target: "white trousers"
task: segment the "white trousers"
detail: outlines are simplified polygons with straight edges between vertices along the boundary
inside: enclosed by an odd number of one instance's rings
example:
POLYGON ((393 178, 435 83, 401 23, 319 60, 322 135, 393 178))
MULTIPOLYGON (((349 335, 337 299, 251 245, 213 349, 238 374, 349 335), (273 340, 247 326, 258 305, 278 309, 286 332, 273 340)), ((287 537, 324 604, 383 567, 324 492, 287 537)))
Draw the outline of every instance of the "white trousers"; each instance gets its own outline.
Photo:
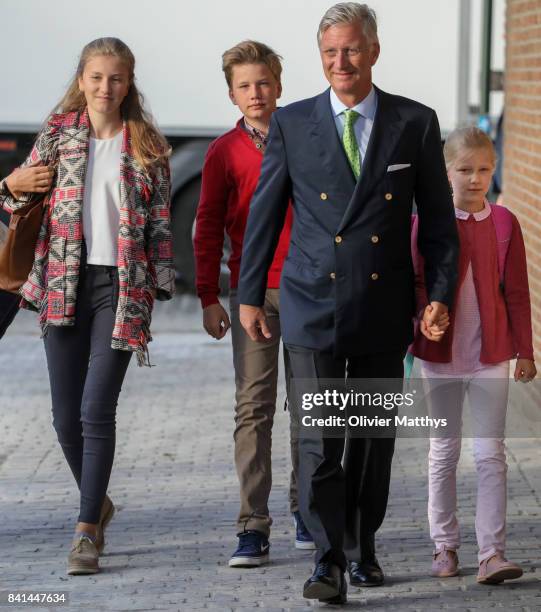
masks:
POLYGON ((469 372, 443 374, 440 367, 431 368, 430 362, 421 361, 421 376, 426 379, 430 396, 429 402, 431 413, 449 417, 457 424, 456 437, 445 438, 431 437, 429 456, 429 487, 428 514, 431 538, 435 545, 435 553, 445 548, 456 550, 460 545, 460 531, 456 515, 457 507, 456 472, 461 450, 461 431, 463 402, 468 397, 474 434, 473 451, 478 481, 475 526, 479 550, 478 557, 479 563, 497 552, 505 553, 506 503, 507 499, 506 482, 507 468, 503 435, 508 400, 509 378, 509 361, 493 365, 481 365, 469 372), (444 384, 442 378, 462 379, 444 384), (497 431, 496 437, 490 437, 497 431))

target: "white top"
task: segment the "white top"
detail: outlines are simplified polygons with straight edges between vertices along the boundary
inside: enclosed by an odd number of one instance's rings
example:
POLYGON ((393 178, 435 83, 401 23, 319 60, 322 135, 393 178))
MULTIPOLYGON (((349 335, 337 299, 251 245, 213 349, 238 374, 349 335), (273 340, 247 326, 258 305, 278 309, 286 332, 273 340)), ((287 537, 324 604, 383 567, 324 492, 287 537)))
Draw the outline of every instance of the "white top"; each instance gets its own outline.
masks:
POLYGON ((89 154, 84 187, 83 210, 83 233, 87 249, 87 260, 88 264, 113 266, 117 266, 117 249, 120 215, 120 166, 123 132, 121 131, 115 137, 108 139, 101 139, 89 138, 89 154))
MULTIPOLYGON (((377 108, 377 96, 374 87, 371 87, 369 94, 358 104, 350 109, 355 111, 361 115, 354 124, 354 132, 359 147, 361 166, 364 160, 377 108)), ((332 87, 330 90, 330 100, 338 133, 341 140, 343 135, 345 118, 344 112, 348 108, 337 96, 332 87)))

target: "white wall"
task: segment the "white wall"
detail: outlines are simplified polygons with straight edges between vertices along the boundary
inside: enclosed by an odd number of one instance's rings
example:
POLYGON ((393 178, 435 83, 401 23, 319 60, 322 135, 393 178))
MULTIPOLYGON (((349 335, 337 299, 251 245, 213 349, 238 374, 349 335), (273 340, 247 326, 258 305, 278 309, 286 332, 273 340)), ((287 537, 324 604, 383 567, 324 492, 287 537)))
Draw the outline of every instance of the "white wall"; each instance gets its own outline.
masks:
MULTIPOLYGON (((213 0, 192 2, 185 0, 93 0, 85 2, 78 0, 0 0, 0 54, 1 70, 0 123, 39 123, 60 97, 75 68, 78 54, 85 43, 100 36, 111 35, 121 37, 132 49, 138 61, 136 72, 139 83, 161 126, 227 126, 235 120, 237 111, 228 100, 219 57, 225 49, 245 38, 259 39, 271 45, 284 57, 283 104, 318 93, 327 86, 321 71, 315 36, 320 18, 333 0, 213 0)), ((369 3, 377 11, 382 52, 374 71, 374 82, 385 90, 417 99, 437 110, 443 129, 454 128, 457 113, 456 92, 458 17, 458 0, 373 0, 369 3)))

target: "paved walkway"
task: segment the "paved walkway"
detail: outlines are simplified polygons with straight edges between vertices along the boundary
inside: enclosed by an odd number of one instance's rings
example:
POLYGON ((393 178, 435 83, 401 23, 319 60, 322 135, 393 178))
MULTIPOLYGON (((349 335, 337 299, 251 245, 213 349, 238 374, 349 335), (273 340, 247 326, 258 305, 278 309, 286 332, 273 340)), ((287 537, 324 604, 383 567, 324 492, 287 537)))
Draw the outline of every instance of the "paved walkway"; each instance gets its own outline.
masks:
MULTIPOLYGON (((157 309, 151 357, 156 369, 130 367, 119 407, 117 454, 109 491, 119 510, 108 531, 106 552, 101 560, 102 573, 93 577, 69 577, 65 575, 67 549, 77 511, 77 494, 51 427, 49 393, 43 352, 31 313, 22 313, 0 343, 0 591, 67 591, 71 602, 65 610, 243 610, 307 610, 326 607, 302 600, 301 589, 312 568, 311 554, 293 549, 293 528, 287 505, 288 451, 288 414, 277 410, 274 439, 274 486, 270 503, 274 520, 270 565, 259 569, 233 570, 226 565, 234 545, 234 523, 238 501, 237 481, 233 465, 232 432, 233 389, 230 341, 216 342, 201 332, 196 303, 178 299, 157 309)), ((378 541, 379 558, 388 577, 385 588, 350 590, 347 610, 472 610, 493 608, 541 611, 541 525, 540 521, 541 459, 539 440, 509 440, 509 522, 508 557, 523 564, 525 575, 521 581, 496 587, 476 585, 476 554, 473 520, 475 475, 467 443, 460 466, 460 511, 464 543, 460 552, 462 576, 441 581, 429 577, 431 545, 427 535, 426 504, 426 440, 399 439, 395 456, 389 512, 378 541)))

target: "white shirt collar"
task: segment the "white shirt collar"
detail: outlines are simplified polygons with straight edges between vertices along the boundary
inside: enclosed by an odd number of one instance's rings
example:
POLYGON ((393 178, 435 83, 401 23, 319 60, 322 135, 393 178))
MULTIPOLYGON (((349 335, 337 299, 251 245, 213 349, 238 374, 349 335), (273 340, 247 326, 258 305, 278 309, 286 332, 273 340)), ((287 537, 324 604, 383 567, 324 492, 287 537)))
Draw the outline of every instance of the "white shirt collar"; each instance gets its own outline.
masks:
MULTIPOLYGON (((376 113, 377 100, 376 91, 372 85, 369 94, 359 103, 351 108, 362 116, 373 121, 376 113)), ((330 100, 335 118, 349 108, 338 98, 338 97, 332 88, 330 88, 330 100)))
POLYGON ((484 203, 484 207, 481 211, 473 213, 468 212, 455 207, 455 214, 456 218, 463 220, 467 220, 471 213, 476 221, 480 221, 485 219, 491 214, 491 210, 490 205, 486 199, 485 199, 484 203))

